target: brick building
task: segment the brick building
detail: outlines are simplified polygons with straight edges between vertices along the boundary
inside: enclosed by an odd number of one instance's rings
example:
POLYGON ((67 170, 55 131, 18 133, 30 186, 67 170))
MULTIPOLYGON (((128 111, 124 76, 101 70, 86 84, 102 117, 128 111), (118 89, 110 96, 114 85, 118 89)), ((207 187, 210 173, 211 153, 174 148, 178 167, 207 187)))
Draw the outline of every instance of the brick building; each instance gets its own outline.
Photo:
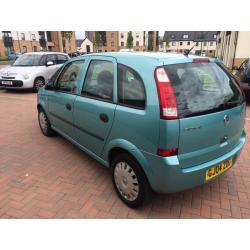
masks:
POLYGON ((4 56, 8 54, 9 51, 13 51, 21 53, 36 51, 54 51, 63 52, 63 51, 68 53, 76 51, 76 41, 75 32, 72 33, 72 37, 70 41, 63 39, 62 32, 58 31, 4 31, 0 32, 0 56, 4 56))
POLYGON ((191 52, 191 54, 201 55, 208 56, 215 56, 216 51, 217 39, 217 31, 166 31, 164 35, 164 40, 168 42, 168 46, 166 46, 166 50, 172 52, 183 53, 184 51, 185 50, 193 48, 191 52))

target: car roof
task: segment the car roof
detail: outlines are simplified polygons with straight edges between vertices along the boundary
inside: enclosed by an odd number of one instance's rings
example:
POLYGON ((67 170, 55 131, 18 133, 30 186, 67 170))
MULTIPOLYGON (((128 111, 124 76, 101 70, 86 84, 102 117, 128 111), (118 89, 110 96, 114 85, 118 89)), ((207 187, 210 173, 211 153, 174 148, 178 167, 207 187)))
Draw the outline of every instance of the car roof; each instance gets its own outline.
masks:
POLYGON ((118 63, 127 63, 132 64, 134 65, 139 63, 141 64, 146 61, 156 66, 158 65, 167 64, 181 63, 190 62, 195 58, 208 58, 203 56, 191 55, 186 56, 184 55, 179 53, 167 52, 107 52, 103 53, 93 53, 79 56, 78 58, 81 57, 85 57, 92 56, 90 57, 99 56, 108 57, 112 57, 116 59, 118 63))
POLYGON ((24 54, 38 54, 42 55, 53 54, 57 54, 68 55, 66 53, 58 52, 45 51, 42 51, 38 52, 28 52, 24 54))

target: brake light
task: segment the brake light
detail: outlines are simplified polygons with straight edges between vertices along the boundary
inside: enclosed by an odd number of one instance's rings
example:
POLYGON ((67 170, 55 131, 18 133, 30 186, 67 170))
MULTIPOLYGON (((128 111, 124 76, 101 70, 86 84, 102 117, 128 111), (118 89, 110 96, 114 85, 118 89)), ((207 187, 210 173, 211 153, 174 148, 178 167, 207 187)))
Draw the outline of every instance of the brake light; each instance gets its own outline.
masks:
POLYGON ((169 79, 165 70, 163 67, 157 67, 155 71, 155 78, 157 85, 160 109, 160 118, 162 119, 169 120, 178 119, 178 112, 177 107, 176 100, 173 87, 170 80, 169 79))
POLYGON ((157 151, 157 155, 164 157, 172 156, 177 155, 178 151, 178 149, 176 148, 172 149, 158 149, 157 151))
POLYGON ((194 63, 209 63, 210 62, 208 58, 195 58, 191 61, 194 63))

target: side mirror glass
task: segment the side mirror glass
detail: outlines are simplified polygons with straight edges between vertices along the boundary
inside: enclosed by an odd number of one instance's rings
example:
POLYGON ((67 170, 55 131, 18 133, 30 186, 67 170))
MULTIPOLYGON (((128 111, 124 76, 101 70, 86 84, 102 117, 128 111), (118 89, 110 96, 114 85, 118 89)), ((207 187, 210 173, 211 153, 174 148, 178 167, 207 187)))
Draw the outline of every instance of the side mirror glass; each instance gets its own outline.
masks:
POLYGON ((51 61, 48 61, 46 64, 46 66, 51 66, 55 64, 51 61))

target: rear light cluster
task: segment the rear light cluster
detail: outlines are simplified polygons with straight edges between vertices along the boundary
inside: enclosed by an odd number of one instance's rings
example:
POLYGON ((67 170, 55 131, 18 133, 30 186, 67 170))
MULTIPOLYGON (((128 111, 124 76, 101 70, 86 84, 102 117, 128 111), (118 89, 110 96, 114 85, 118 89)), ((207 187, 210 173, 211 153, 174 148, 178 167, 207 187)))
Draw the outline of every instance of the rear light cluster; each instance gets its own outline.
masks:
POLYGON ((176 100, 173 87, 170 80, 169 79, 165 70, 164 67, 157 67, 155 71, 155 78, 158 92, 160 109, 160 115, 161 119, 170 120, 178 119, 178 112, 177 107, 176 100))
MULTIPOLYGON (((160 118, 166 120, 173 120, 178 119, 178 113, 177 104, 172 84, 164 68, 165 67, 157 67, 155 71, 155 79, 157 86, 158 94, 159 98, 160 114, 160 118)), ((179 149, 176 148, 172 149, 158 149, 156 154, 162 157, 166 157, 173 156, 178 154, 178 150, 179 149)))

